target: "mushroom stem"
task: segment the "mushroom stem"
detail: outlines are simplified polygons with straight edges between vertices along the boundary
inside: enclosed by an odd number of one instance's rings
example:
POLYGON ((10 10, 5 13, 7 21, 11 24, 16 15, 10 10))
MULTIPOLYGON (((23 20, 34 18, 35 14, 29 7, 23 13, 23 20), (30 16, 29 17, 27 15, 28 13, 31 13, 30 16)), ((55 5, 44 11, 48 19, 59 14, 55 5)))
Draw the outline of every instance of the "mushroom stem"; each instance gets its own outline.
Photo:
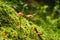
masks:
POLYGON ((19 17, 20 22, 19 23, 20 28, 21 26, 21 17, 19 17))

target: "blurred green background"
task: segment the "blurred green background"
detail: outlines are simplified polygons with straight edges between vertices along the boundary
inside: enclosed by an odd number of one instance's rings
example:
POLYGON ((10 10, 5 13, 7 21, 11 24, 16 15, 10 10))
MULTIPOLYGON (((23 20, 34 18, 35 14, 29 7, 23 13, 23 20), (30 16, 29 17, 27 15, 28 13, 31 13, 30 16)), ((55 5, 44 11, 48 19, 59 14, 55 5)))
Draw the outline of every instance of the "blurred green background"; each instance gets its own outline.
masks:
POLYGON ((0 40, 60 40, 60 4, 59 6, 60 2, 59 0, 0 0, 0 40), (27 17, 29 18, 25 17, 28 15, 32 15, 34 17, 31 18, 27 17), (23 16, 18 16, 18 15, 20 12, 23 13, 23 16), (36 31, 36 30, 39 32, 39 35, 36 31), (35 27, 36 29, 35 31, 35 27))

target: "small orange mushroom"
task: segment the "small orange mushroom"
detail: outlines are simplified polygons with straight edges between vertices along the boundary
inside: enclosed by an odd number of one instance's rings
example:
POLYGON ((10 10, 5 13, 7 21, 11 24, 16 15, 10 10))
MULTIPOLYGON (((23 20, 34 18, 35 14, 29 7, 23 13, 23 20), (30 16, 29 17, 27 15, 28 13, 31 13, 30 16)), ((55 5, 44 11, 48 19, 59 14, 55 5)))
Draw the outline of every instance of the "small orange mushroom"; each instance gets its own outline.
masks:
POLYGON ((39 35, 40 35, 44 34, 41 32, 36 33, 39 35))
POLYGON ((18 16, 23 16, 23 14, 24 13, 20 12, 19 11, 18 16))
POLYGON ((29 14, 30 15, 26 15, 27 18, 33 18, 33 15, 29 14))

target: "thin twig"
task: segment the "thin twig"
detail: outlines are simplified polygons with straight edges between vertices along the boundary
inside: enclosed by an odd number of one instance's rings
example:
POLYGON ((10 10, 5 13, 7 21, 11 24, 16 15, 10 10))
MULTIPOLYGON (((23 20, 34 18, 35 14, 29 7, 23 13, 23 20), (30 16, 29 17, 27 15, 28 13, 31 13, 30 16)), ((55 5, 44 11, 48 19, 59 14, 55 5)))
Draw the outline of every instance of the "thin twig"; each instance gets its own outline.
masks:
MULTIPOLYGON (((43 40, 43 39, 38 33, 38 37, 41 39, 39 40, 43 40)), ((38 32, 36 28, 35 27, 34 29, 36 32, 37 34, 38 32)))

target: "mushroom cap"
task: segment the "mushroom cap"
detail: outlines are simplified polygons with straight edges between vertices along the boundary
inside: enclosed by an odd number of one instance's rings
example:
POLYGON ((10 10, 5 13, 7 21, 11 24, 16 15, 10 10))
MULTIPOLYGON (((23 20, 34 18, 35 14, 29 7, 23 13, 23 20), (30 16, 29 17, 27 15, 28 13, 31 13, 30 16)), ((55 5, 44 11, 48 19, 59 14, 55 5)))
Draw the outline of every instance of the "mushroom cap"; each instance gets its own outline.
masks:
POLYGON ((33 18, 33 15, 29 14, 30 15, 26 15, 27 18, 33 18))
POLYGON ((19 11, 18 16, 23 16, 23 14, 24 13, 20 12, 19 11))

